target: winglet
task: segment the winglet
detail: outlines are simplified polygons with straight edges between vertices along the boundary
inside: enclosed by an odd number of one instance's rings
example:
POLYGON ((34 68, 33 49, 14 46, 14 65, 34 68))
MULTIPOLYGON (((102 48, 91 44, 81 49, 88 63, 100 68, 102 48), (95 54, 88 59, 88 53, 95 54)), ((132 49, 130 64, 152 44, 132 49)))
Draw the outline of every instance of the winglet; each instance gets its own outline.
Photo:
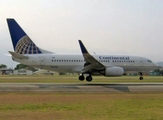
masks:
POLYGON ((84 55, 84 53, 88 53, 88 52, 81 40, 79 40, 79 44, 82 52, 84 55))
POLYGON ((83 56, 86 63, 85 62, 84 67, 82 71, 80 72, 83 73, 89 73, 87 72, 92 71, 92 69, 103 69, 106 67, 102 64, 91 55, 89 53, 85 47, 81 40, 79 40, 79 43, 83 56))

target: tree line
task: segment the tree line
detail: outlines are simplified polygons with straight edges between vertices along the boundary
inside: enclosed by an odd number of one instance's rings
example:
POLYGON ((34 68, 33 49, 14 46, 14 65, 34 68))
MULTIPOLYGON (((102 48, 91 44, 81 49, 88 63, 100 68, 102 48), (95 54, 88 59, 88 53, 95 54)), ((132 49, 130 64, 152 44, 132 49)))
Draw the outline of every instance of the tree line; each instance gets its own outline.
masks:
MULTIPOLYGON (((22 69, 31 70, 34 71, 32 72, 37 71, 37 69, 33 67, 27 65, 21 64, 17 64, 15 68, 13 69, 15 70, 22 69)), ((0 64, 0 68, 7 68, 7 65, 3 64, 0 64)))
MULTIPOLYGON (((13 69, 15 70, 22 69, 31 70, 34 71, 32 72, 37 71, 37 69, 33 67, 27 65, 21 64, 17 64, 15 68, 13 69)), ((163 70, 157 69, 152 72, 156 72, 160 75, 163 75, 163 70)), ((7 65, 3 64, 0 64, 0 68, 7 68, 7 65)))
POLYGON ((156 70, 152 71, 158 73, 159 75, 163 75, 163 70, 157 69, 156 70))

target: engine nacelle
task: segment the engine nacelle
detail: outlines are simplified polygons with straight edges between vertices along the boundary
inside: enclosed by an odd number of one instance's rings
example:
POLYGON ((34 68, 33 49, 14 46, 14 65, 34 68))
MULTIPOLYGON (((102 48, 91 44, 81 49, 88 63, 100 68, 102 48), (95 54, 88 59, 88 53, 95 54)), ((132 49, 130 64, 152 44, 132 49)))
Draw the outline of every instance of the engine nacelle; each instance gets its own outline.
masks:
POLYGON ((122 76, 124 72, 124 69, 121 67, 109 67, 105 69, 104 77, 105 76, 122 76))

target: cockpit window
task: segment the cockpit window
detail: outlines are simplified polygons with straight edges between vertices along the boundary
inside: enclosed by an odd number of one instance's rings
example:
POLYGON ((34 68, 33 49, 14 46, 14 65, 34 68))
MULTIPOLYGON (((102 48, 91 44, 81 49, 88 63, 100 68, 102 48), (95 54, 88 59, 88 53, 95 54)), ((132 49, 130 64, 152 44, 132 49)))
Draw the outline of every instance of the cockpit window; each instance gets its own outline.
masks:
POLYGON ((151 63, 152 61, 151 60, 147 60, 147 62, 151 63))

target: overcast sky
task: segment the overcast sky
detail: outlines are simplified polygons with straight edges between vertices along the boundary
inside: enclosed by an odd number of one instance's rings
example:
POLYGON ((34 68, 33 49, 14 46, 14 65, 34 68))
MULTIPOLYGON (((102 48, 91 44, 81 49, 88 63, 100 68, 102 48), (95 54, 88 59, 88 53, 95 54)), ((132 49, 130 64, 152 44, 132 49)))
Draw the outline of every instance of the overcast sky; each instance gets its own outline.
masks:
POLYGON ((5 64, 9 67, 14 67, 17 63, 12 61, 11 57, 6 56, 2 54, 8 54, 8 51, 13 51, 13 48, 6 21, 6 18, 14 18, 24 30, 30 37, 38 47, 51 51, 58 53, 81 53, 80 48, 78 43, 78 39, 81 39, 87 48, 90 53, 102 54, 131 55, 141 56, 149 58, 155 62, 163 61, 163 0, 0 0, 0 64, 5 64))

